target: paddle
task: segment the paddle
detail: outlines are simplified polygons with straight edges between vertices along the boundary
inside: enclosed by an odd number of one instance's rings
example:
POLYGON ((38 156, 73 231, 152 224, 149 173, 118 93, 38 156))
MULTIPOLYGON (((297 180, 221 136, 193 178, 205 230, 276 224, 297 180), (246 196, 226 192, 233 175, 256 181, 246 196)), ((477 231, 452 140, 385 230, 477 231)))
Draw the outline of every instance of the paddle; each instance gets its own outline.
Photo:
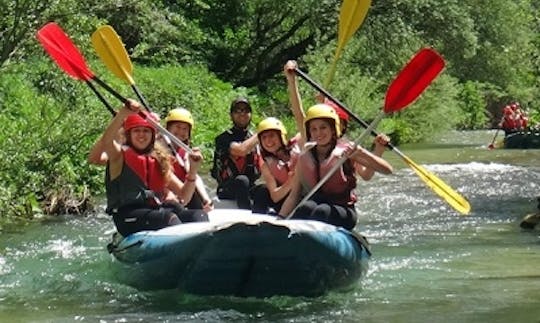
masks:
MULTIPOLYGON (((467 215, 470 211, 470 206, 467 200, 435 175, 413 161, 405 155, 396 147, 390 143, 388 145, 389 149, 393 151, 407 163, 415 172, 431 189, 451 206, 462 214, 467 215)), ((295 69, 296 73, 306 81, 313 87, 349 114, 350 118, 351 117, 365 128, 369 128, 368 124, 353 113, 341 102, 335 98, 327 91, 309 77, 309 76, 299 69, 295 69)), ((377 131, 371 130, 371 133, 374 137, 378 135, 377 131)), ((428 57, 424 55, 425 59, 428 57)))
MULTIPOLYGON (((75 79, 84 81, 88 83, 93 80, 112 94, 123 103, 128 100, 109 86, 109 85, 102 81, 93 74, 88 67, 84 58, 76 46, 62 29, 56 23, 49 23, 38 31, 37 35, 38 39, 46 51, 62 70, 75 79)), ((187 150, 185 151, 191 152, 190 148, 152 118, 146 113, 140 110, 138 114, 159 130, 165 136, 166 136, 179 146, 187 150)), ((97 90, 93 92, 98 94, 97 90)), ((115 113, 114 110, 110 113, 115 113)))
POLYGON ((121 95, 117 93, 105 83, 95 76, 93 72, 88 67, 78 48, 71 46, 72 42, 62 29, 55 22, 50 22, 37 31, 36 37, 46 51, 61 68, 70 76, 75 79, 84 81, 96 95, 99 99, 114 116, 116 112, 94 86, 90 81, 93 80, 104 87, 116 97, 121 98, 121 95))
MULTIPOLYGON (((399 111, 407 106, 415 100, 442 70, 445 64, 443 59, 438 53, 431 49, 425 48, 419 51, 405 66, 391 83, 386 92, 385 103, 382 110, 360 136, 355 140, 355 146, 361 142, 366 136, 372 132, 385 115, 399 111)), ((347 160, 349 156, 343 156, 331 169, 311 190, 302 200, 290 214, 287 218, 291 217, 299 206, 308 200, 343 164, 347 160)))
MULTIPOLYGON (((496 131, 494 136, 491 142, 488 146, 489 151, 490 150, 493 150, 495 148, 494 144, 498 134, 501 128, 500 128, 500 125, 497 130, 496 131)), ((498 124, 499 125, 504 121, 504 114, 503 116, 498 124)))
POLYGON ((92 43, 99 57, 111 72, 121 79, 125 80, 131 87, 145 108, 151 112, 150 108, 144 97, 136 85, 132 76, 133 66, 129 56, 120 38, 114 29, 110 25, 105 25, 98 28, 91 36, 92 43))
POLYGON ((367 14, 367 12, 371 4, 371 0, 343 0, 340 10, 338 34, 338 41, 336 51, 324 84, 326 88, 331 82, 335 73, 337 62, 344 48, 347 43, 362 24, 367 14))
MULTIPOLYGON (((142 94, 136 85, 132 76, 133 66, 129 56, 120 38, 114 29, 109 24, 98 28, 91 36, 92 43, 97 53, 100 58, 110 71, 118 77, 130 84, 135 93, 147 111, 152 112, 152 110, 142 94)), ((166 143, 173 155, 179 163, 181 163, 180 158, 176 150, 172 146, 170 138, 164 137, 166 143)), ((191 148, 186 149, 187 145, 179 146, 191 153, 191 148)))

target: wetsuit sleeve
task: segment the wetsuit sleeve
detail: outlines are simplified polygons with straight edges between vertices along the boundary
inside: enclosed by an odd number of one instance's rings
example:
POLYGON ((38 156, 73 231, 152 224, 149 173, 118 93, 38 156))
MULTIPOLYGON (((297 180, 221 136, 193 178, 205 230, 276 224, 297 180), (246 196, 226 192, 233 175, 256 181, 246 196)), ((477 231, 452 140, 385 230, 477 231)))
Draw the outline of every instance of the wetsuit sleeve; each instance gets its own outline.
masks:
POLYGON ((219 175, 223 167, 223 162, 229 155, 230 140, 223 134, 222 134, 215 138, 215 147, 213 159, 213 166, 211 172, 211 176, 215 179, 219 181, 219 175))

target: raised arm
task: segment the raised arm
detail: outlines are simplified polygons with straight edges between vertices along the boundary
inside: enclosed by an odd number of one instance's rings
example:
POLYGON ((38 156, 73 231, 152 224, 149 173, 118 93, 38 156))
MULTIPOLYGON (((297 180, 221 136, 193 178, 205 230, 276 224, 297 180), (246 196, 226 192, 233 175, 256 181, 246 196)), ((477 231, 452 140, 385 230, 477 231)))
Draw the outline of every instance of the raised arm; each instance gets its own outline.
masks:
POLYGON ((301 142, 298 143, 301 147, 307 140, 304 125, 305 114, 303 108, 300 94, 299 92, 297 78, 295 70, 297 67, 297 63, 293 60, 289 60, 284 67, 284 73, 286 77, 288 86, 289 97, 292 111, 295 118, 297 130, 301 133, 301 142))
POLYGON ((119 110, 106 129, 102 137, 102 142, 103 150, 107 155, 109 162, 109 170, 110 178, 113 179, 119 175, 122 169, 123 159, 121 143, 116 140, 118 133, 124 122, 125 118, 131 114, 138 112, 141 106, 138 102, 128 99, 122 108, 119 110))

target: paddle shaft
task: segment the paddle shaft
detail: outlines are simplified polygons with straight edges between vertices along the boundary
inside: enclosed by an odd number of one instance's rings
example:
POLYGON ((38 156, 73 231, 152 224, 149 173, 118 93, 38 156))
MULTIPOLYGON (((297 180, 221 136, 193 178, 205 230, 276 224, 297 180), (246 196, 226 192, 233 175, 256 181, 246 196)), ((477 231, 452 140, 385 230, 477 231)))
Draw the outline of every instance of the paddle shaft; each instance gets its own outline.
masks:
POLYGON ((90 88, 98 98, 105 106, 107 109, 113 116, 116 115, 116 112, 112 107, 90 81, 85 81, 85 82, 90 88))
MULTIPOLYGON (((112 88, 107 84, 94 75, 92 77, 84 80, 98 97, 107 107, 110 112, 114 115, 116 113, 105 100, 103 97, 91 83, 90 80, 93 80, 114 96, 123 103, 124 103, 128 100, 112 88)), ((150 123, 170 139, 170 140, 190 153, 192 152, 191 148, 177 138, 175 136, 146 114, 140 111, 139 110, 138 114, 150 123)), ((78 65, 63 51, 57 47, 56 48, 63 56, 65 60, 83 76, 87 74, 84 68, 78 65)))
POLYGON ((499 125, 501 125, 503 122, 505 117, 504 114, 501 118, 500 122, 498 124, 499 127, 497 129, 493 138, 491 142, 488 146, 489 149, 493 149, 494 148, 494 144, 498 134, 501 128, 499 125))

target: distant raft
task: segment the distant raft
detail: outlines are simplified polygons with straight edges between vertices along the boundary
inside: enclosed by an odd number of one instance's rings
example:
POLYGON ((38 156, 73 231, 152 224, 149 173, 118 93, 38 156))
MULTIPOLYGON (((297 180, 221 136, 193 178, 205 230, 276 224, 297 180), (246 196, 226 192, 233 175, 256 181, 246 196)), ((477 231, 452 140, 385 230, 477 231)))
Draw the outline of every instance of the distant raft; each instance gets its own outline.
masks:
POLYGON ((540 149, 540 130, 534 130, 532 131, 527 131, 515 132, 505 136, 504 141, 504 148, 509 149, 540 149))
POLYGON ((283 220, 267 215, 253 214, 249 211, 232 209, 217 209, 210 213, 210 222, 183 224, 154 231, 144 231, 133 234, 110 246, 109 250, 113 256, 113 270, 120 281, 141 290, 176 289, 183 293, 202 295, 230 295, 242 297, 266 297, 276 295, 305 296, 319 296, 329 291, 350 288, 365 274, 370 254, 366 240, 358 234, 319 221, 301 220, 283 220))

